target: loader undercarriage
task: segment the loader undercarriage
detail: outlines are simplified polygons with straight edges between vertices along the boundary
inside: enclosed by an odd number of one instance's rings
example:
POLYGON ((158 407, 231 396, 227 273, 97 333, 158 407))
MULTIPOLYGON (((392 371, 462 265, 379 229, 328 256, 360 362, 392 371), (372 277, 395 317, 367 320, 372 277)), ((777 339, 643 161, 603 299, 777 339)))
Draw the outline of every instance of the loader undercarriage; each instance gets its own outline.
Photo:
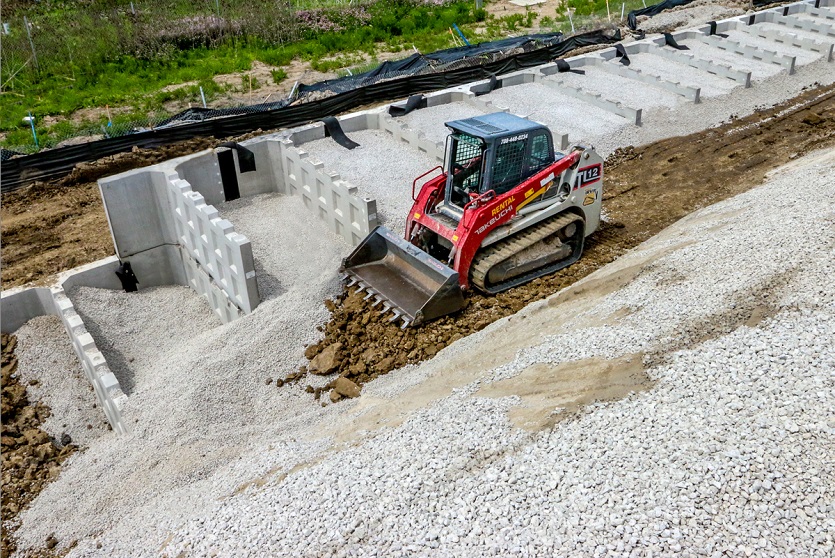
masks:
POLYGON ((470 280, 478 289, 491 294, 500 292, 525 283, 541 276, 555 272, 577 261, 582 253, 584 237, 584 223, 582 217, 573 213, 565 213, 533 226, 523 232, 498 242, 477 253, 472 263, 470 274, 470 280))

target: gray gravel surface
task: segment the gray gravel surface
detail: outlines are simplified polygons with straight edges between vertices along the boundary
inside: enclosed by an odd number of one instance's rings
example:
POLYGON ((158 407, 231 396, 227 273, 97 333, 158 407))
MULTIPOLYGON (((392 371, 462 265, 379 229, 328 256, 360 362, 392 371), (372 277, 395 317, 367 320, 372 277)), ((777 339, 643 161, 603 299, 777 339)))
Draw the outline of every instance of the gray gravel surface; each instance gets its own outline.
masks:
POLYGON ((699 0, 685 6, 664 11, 652 17, 640 16, 638 28, 648 33, 659 33, 669 31, 673 29, 690 27, 704 24, 710 21, 715 21, 743 14, 748 6, 740 2, 740 6, 736 7, 716 5, 715 0, 699 0))
POLYGON ((303 144, 301 148, 324 163, 326 169, 338 172, 341 177, 357 187, 359 195, 376 198, 379 222, 402 235, 405 227, 405 218, 412 205, 411 191, 413 180, 439 164, 436 160, 404 143, 397 143, 390 141, 388 134, 377 130, 363 130, 348 135, 361 146, 351 150, 345 149, 329 138, 303 144))
POLYGON ((667 80, 680 83, 683 85, 700 88, 700 95, 703 99, 727 94, 734 89, 741 86, 738 82, 690 67, 685 64, 673 61, 651 53, 639 53, 630 56, 631 67, 657 75, 667 80))
MULTIPOLYGON (((529 555, 832 555, 833 546, 833 423, 835 303, 832 298, 835 162, 818 159, 776 175, 766 186, 693 215, 589 279, 644 265, 635 283, 567 312, 539 303, 443 350, 431 362, 374 381, 358 401, 321 408, 299 384, 276 388, 273 381, 304 363, 303 347, 321 336, 314 327, 328 318, 321 301, 339 291, 335 270, 348 247, 321 229, 298 237, 302 252, 253 245, 261 273, 276 273, 270 297, 250 317, 219 326, 198 296, 88 292, 73 299, 102 332, 97 342, 130 357, 134 384, 124 416, 132 431, 125 437, 103 436, 71 463, 22 516, 21 548, 38 547, 54 531, 63 545, 79 541, 69 556, 245 555, 423 555, 442 556, 529 555), (507 416, 529 403, 510 392, 503 398, 476 396, 479 388, 515 378, 530 366, 588 358, 611 359, 643 352, 652 389, 614 401, 588 405, 551 428, 532 433, 514 428, 507 416), (802 182, 804 196, 786 198, 802 182)), ((652 120, 653 126, 605 127, 584 110, 578 123, 604 156, 617 147, 689 133, 796 95, 809 84, 835 82, 835 65, 819 61, 800 68, 794 77, 779 73, 748 88, 652 120)), ((417 154, 384 144, 369 157, 338 159, 349 152, 324 139, 336 157, 326 167, 346 175, 355 166, 382 189, 374 194, 400 220, 409 195, 391 195, 386 182, 408 183, 426 168, 402 170, 417 154)), ((275 213, 293 210, 289 202, 265 197, 248 211, 263 211, 264 218, 247 221, 245 201, 221 209, 243 233, 283 247, 288 237, 275 213)), ((518 113, 561 110, 535 86, 501 88, 488 97, 518 113)), ((374 147, 376 131, 350 135, 366 147, 374 147)), ((320 386, 329 380, 316 377, 304 381, 320 386)))
MULTIPOLYGON (((643 269, 635 282, 592 303, 590 309, 531 343, 528 322, 558 324, 563 307, 539 303, 442 352, 436 360, 424 365, 426 382, 399 395, 404 407, 443 374, 447 386, 456 386, 443 362, 483 364, 485 348, 523 338, 515 357, 484 368, 475 383, 462 385, 412 412, 401 426, 379 430, 360 442, 315 460, 295 473, 224 500, 177 530, 166 548, 174 554, 339 556, 684 555, 830 556, 833 550, 835 471, 826 465, 835 454, 835 293, 824 287, 835 270, 834 156, 822 153, 777 174, 763 187, 695 214, 586 280, 587 285, 639 264, 643 269), (609 359, 642 352, 652 389, 614 401, 590 404, 550 428, 530 433, 510 426, 506 413, 526 403, 511 391, 501 398, 481 398, 476 389, 519 374, 531 366, 590 358, 609 359), (819 203, 814 206, 780 195, 800 179, 819 203), (617 320, 610 316, 625 307, 632 313, 617 320), (806 242, 809 226, 817 231, 814 243, 806 242)), ((385 405, 374 401, 362 408, 359 418, 385 405)), ((469 366, 457 372, 466 378, 469 366)))
POLYGON ((394 120, 405 123, 410 129, 423 131, 428 139, 434 142, 444 142, 449 131, 444 124, 449 121, 470 118, 484 114, 484 112, 464 102, 455 102, 417 110, 394 120))
POLYGON ((778 43, 771 40, 735 30, 731 30, 726 33, 729 39, 734 40, 746 46, 750 46, 765 51, 777 52, 782 55, 795 57, 795 61, 796 65, 804 65, 819 59, 823 56, 820 52, 811 51, 801 47, 797 47, 784 43, 778 43))
POLYGON ((684 98, 669 91, 627 78, 606 72, 593 66, 585 66, 581 69, 586 73, 580 74, 569 72, 559 74, 549 80, 571 87, 578 87, 585 91, 602 95, 606 99, 622 103, 626 106, 637 109, 662 108, 674 108, 686 102, 684 98))
MULTIPOLYGON (((770 22, 761 22, 756 24, 757 29, 776 31, 788 34, 793 34, 799 37, 808 39, 824 43, 828 43, 829 39, 827 36, 815 31, 809 31, 795 28, 770 22)), ((819 23, 816 18, 807 16, 805 17, 800 14, 793 14, 794 17, 808 21, 819 23)))
POLYGON ((553 132, 568 133, 570 142, 592 142, 596 139, 614 131, 630 125, 626 119, 570 96, 560 93, 557 89, 538 83, 534 83, 521 86, 504 87, 482 97, 503 106, 512 107, 512 112, 546 124, 553 132))
POLYGON ((697 40, 687 40, 680 43, 690 48, 688 53, 692 54, 701 59, 728 65, 737 70, 752 72, 752 79, 763 79, 774 75, 778 73, 786 71, 782 66, 739 55, 731 51, 725 50, 709 45, 697 40))
POLYGON ((101 409, 97 407, 97 401, 92 387, 86 378, 61 320, 56 316, 44 316, 31 319, 14 333, 19 340, 15 354, 18 359, 18 373, 21 383, 26 386, 30 400, 40 402, 51 408, 51 415, 41 426, 53 439, 59 442, 64 434, 69 434, 75 444, 86 446, 108 432, 109 426, 101 409))

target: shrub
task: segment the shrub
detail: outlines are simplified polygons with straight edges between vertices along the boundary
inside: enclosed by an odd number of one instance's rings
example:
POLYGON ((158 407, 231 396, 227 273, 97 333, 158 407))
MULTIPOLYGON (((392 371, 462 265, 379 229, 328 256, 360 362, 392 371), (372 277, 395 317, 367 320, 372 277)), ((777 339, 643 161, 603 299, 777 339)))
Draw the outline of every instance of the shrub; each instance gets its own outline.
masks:
POLYGON ((279 84, 287 78, 287 73, 283 68, 279 68, 271 71, 272 77, 275 84, 279 84))

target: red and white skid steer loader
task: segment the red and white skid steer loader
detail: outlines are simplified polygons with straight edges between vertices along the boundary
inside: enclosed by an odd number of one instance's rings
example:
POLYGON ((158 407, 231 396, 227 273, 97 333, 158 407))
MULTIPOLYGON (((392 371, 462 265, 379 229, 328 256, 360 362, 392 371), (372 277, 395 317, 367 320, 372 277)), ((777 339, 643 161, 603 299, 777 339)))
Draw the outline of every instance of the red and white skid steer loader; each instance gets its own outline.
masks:
POLYGON ((385 312, 392 311, 391 321, 402 320, 402 327, 417 325, 461 309, 465 291, 473 287, 485 293, 497 293, 554 272, 577 261, 582 254, 585 237, 593 233, 599 226, 602 196, 603 160, 592 148, 577 146, 567 154, 555 153, 550 131, 542 125, 505 112, 445 123, 452 130, 447 139, 444 168, 436 167, 415 180, 412 188, 413 206, 407 218, 404 239, 382 226, 376 227, 344 261, 340 270, 345 273, 349 288, 357 284, 385 312), (419 180, 431 175, 416 195, 414 191, 419 180))

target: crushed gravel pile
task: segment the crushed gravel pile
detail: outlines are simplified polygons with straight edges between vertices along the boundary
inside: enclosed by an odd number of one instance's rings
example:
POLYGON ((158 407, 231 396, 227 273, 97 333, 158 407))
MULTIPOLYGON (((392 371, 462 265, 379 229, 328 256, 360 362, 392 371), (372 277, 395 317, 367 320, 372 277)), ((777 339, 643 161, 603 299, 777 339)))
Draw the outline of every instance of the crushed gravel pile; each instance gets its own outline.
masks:
POLYGON ((236 231, 244 235, 250 240, 253 252, 259 293, 262 301, 271 300, 291 290, 321 281, 332 282, 333 260, 343 255, 344 247, 339 238, 326 229, 325 224, 306 208, 300 197, 275 194, 262 194, 216 205, 221 216, 234 224, 236 231), (302 265, 299 261, 298 254, 306 255, 302 265))
POLYGON ((776 174, 766 185, 695 214, 576 286, 575 294, 537 304, 445 350, 418 370, 427 380, 394 398, 360 401, 352 428, 372 429, 370 437, 217 504, 176 531, 164 549, 171 553, 234 555, 282 554, 303 556, 520 555, 741 554, 830 556, 833 550, 832 523, 835 471, 826 465, 835 456, 835 376, 835 293, 826 288, 833 273, 835 244, 835 156, 820 154, 776 174), (600 404, 573 398, 574 375, 560 376, 559 365, 587 363, 592 384, 611 382, 611 371, 594 371, 609 362, 622 367, 628 362, 650 387, 600 404), (549 409, 549 397, 562 390, 578 410, 553 417, 555 428, 513 429, 514 417, 549 409), (800 181, 816 205, 782 195, 800 181), (620 282, 624 273, 637 279, 608 295, 607 282, 620 282), (815 230, 815 242, 808 242, 808 230, 815 230))
POLYGON ((715 21, 743 14, 751 6, 746 2, 738 2, 738 7, 730 6, 731 2, 726 2, 722 5, 717 5, 714 0, 699 0, 685 6, 664 11, 652 17, 642 16, 638 18, 638 28, 648 33, 661 33, 685 27, 690 27, 704 24, 710 21, 715 21))
POLYGON ((102 409, 98 408, 95 394, 74 352, 62 322, 57 316, 41 316, 29 321, 16 331, 18 341, 16 353, 19 365, 18 370, 21 382, 26 386, 30 398, 43 404, 50 408, 50 416, 40 425, 53 440, 60 441, 66 433, 74 443, 84 447, 110 430, 102 409))
POLYGON ((75 539, 86 541, 87 551, 115 556, 129 556, 160 547, 171 524, 179 525, 201 509, 272 472, 286 472, 324 451, 325 442, 303 434, 308 426, 336 409, 323 409, 304 388, 327 383, 329 379, 312 377, 303 384, 282 385, 281 381, 305 363, 304 348, 318 339, 317 325, 325 322, 328 313, 321 301, 339 293, 338 264, 348 247, 314 218, 302 234, 297 228, 309 215, 293 200, 267 195, 220 206, 224 217, 244 217, 247 202, 258 219, 240 218, 235 227, 249 236, 271 242, 254 251, 264 270, 272 274, 278 289, 249 316, 222 326, 204 301, 187 287, 156 287, 133 294, 80 287, 69 294, 120 381, 131 386, 123 418, 131 432, 121 438, 109 434, 79 456, 75 466, 61 473, 60 485, 50 485, 24 514, 28 528, 20 531, 21 548, 39 547, 50 533, 57 532, 61 547, 75 539))
POLYGON ((219 321, 205 302, 187 286, 167 286, 145 289, 138 293, 130 293, 85 287, 77 287, 70 290, 68 294, 115 376, 126 395, 131 396, 139 384, 149 385, 159 379, 151 374, 156 364, 168 354, 177 352, 194 337, 219 325, 219 321), (166 327, 160 327, 160 322, 164 322, 166 327))

